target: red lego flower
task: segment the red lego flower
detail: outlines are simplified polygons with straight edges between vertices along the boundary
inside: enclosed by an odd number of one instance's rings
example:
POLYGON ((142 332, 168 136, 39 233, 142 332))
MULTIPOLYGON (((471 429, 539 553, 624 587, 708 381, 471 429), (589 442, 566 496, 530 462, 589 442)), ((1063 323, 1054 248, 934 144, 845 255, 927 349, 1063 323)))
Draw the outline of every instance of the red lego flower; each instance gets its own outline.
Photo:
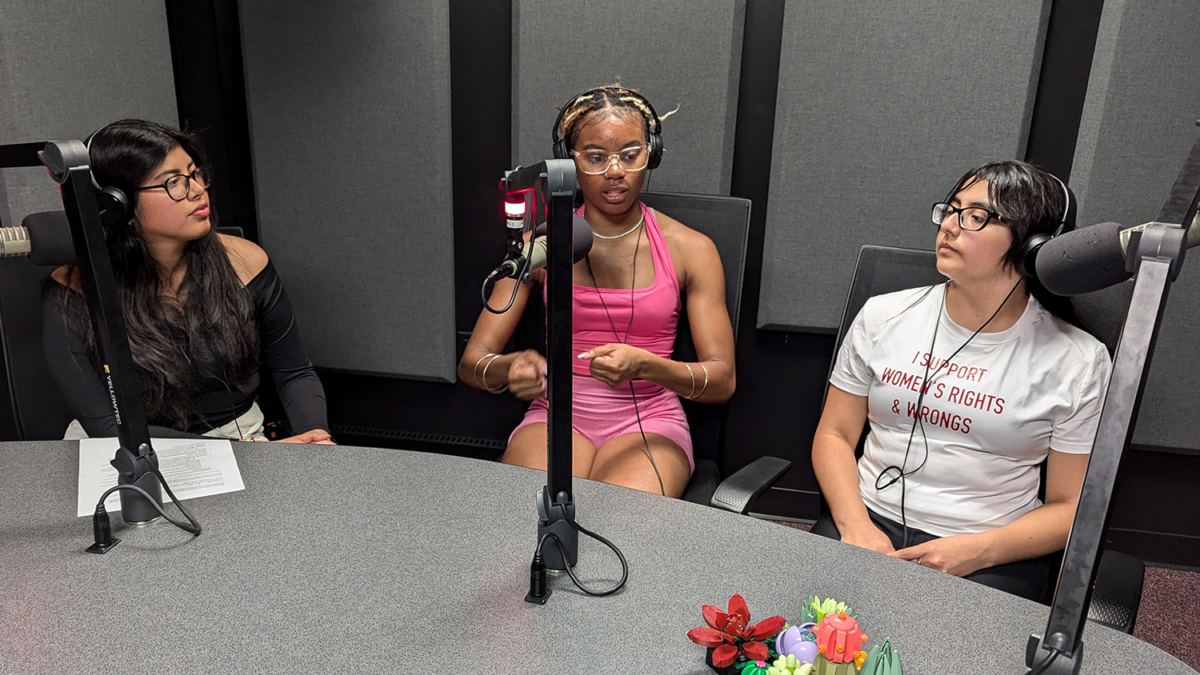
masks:
POLYGON ((759 641, 776 635, 785 623, 783 616, 774 616, 755 624, 750 624, 750 613, 742 596, 734 593, 729 602, 728 613, 712 605, 703 605, 702 612, 708 627, 697 627, 688 632, 688 638, 696 644, 709 648, 715 648, 712 657, 714 667, 721 668, 729 666, 742 654, 752 661, 766 661, 770 655, 767 645, 759 641))

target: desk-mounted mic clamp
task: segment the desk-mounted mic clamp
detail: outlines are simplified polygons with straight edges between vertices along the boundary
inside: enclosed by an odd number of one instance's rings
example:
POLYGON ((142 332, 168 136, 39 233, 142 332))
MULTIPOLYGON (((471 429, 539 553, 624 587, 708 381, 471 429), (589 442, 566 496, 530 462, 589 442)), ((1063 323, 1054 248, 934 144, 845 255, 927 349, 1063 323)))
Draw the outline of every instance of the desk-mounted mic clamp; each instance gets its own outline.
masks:
POLYGON ((575 508, 571 496, 564 492, 558 494, 555 500, 551 501, 545 487, 538 488, 537 503, 539 520, 538 539, 547 569, 561 571, 576 565, 578 560, 578 533, 572 524, 574 520, 575 508))

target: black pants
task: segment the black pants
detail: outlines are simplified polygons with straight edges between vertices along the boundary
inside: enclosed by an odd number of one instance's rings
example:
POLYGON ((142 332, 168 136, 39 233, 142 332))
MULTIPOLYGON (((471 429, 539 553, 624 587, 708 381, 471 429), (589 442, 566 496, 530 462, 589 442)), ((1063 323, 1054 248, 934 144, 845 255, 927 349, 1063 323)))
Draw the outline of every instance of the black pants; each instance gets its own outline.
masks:
MULTIPOLYGON (((1046 603, 1053 583, 1051 575, 1060 566, 1061 556, 1061 552, 1032 559, 1013 562, 979 570, 964 578, 1035 601, 1046 603)), ((868 509, 868 513, 872 521, 890 540, 894 548, 898 550, 904 547, 904 534, 902 525, 881 516, 868 509)), ((826 510, 811 528, 812 533, 838 540, 840 535, 830 513, 826 510)), ((910 526, 908 530, 908 547, 940 538, 910 526)))

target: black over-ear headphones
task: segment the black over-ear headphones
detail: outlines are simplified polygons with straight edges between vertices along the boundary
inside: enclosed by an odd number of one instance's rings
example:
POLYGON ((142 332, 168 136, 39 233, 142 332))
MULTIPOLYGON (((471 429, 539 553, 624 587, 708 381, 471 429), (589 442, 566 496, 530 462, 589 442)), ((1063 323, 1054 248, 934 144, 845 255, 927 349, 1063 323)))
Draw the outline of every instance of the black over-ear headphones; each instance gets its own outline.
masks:
POLYGON ((1052 174, 1047 174, 1062 187, 1065 199, 1063 214, 1059 224, 1052 234, 1039 233, 1028 236, 1021 245, 1016 267, 1018 272, 1025 277, 1037 277, 1031 271, 1034 267, 1035 260, 1038 252, 1044 244, 1063 233, 1075 229, 1076 202, 1070 190, 1062 180, 1052 174))
POLYGON ((133 203, 121 189, 110 186, 102 186, 96 181, 94 165, 90 154, 92 141, 97 134, 112 125, 112 123, 103 126, 88 137, 86 147, 92 167, 90 172, 91 179, 97 191, 96 199, 100 214, 102 224, 106 227, 114 227, 127 222, 133 217, 133 203))
POLYGON ((629 90, 612 87, 602 87, 577 94, 561 108, 552 129, 553 157, 557 159, 572 159, 567 139, 559 137, 559 128, 565 115, 581 98, 601 91, 618 92, 623 96, 632 96, 644 103, 650 113, 648 143, 648 151, 649 155, 647 169, 652 170, 658 167, 661 161, 664 146, 661 134, 661 122, 655 110, 648 100, 636 92, 629 90))

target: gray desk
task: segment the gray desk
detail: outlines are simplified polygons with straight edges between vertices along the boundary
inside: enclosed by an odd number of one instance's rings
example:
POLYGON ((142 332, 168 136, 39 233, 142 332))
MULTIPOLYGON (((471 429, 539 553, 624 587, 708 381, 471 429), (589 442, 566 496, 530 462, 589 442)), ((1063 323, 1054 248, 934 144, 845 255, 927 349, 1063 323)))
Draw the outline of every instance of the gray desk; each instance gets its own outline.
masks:
MULTIPOLYGON (((702 603, 724 604, 735 591, 747 597, 753 620, 779 614, 795 619, 807 595, 833 596, 854 607, 873 643, 889 635, 900 650, 908 673, 1021 674, 1026 636, 1045 627, 1045 607, 933 571, 771 523, 588 481, 576 481, 579 521, 618 543, 631 563, 629 584, 619 596, 597 599, 578 594, 565 577, 553 579, 554 595, 545 607, 524 603, 535 536, 534 490, 545 481, 542 473, 460 458, 380 449, 235 443, 247 490, 190 502, 205 531, 198 539, 161 522, 133 532, 113 520, 122 542, 104 557, 82 551, 91 541, 91 518, 75 518, 77 460, 76 443, 0 443, 0 581, 0 673, 462 672, 481 673, 622 672, 705 673, 702 649, 686 640, 686 631, 701 624, 702 603)), ((1194 673, 1191 669, 1152 646, 1105 627, 1087 627, 1085 673, 1194 673)), ((617 562, 603 546, 583 538, 578 571, 595 584, 610 583, 620 571, 617 562)))

